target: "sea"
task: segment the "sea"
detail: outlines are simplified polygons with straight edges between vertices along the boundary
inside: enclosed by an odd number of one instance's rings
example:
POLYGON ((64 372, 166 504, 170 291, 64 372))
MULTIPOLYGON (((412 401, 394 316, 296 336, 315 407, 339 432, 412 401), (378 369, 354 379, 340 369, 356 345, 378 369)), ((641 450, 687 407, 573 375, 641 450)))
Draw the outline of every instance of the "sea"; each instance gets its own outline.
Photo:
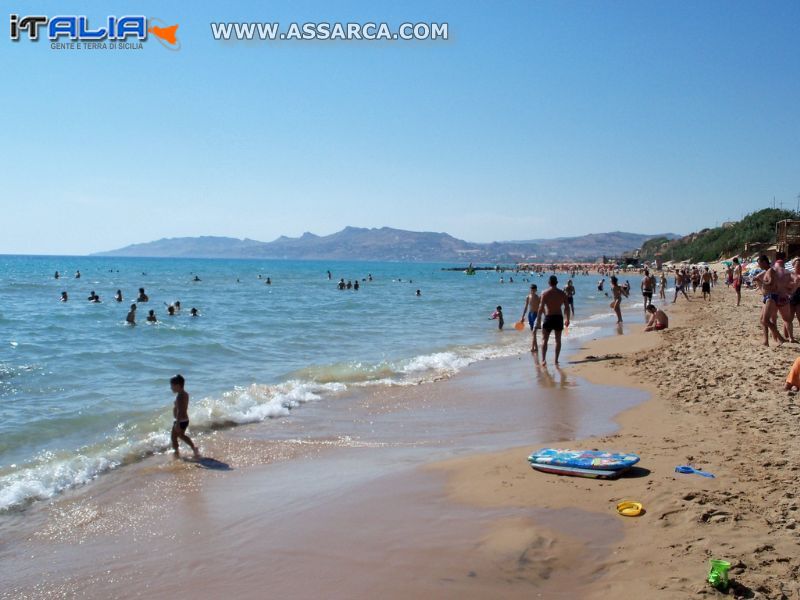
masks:
MULTIPOLYGON (((525 353, 530 349, 530 333, 515 330, 531 282, 546 290, 547 276, 507 272, 447 270, 453 264, 40 256, 0 256, 0 514, 23 511, 31 504, 87 484, 109 472, 168 451, 173 398, 168 379, 180 372, 191 395, 190 433, 200 443, 210 431, 257 423, 266 430, 289 413, 300 420, 306 404, 337 398, 367 387, 419 385, 452 376, 475 362, 525 353), (124 321, 140 287, 145 289, 150 301, 138 303, 136 327, 124 321), (506 326, 501 332, 491 316, 502 305, 506 326), (360 289, 338 290, 338 279, 359 283, 360 289), (166 307, 180 300, 181 310, 169 317, 166 307), (86 300, 93 291, 101 297, 100 304, 86 300), (146 322, 148 310, 154 310, 158 322, 146 322), (123 302, 113 300, 117 289, 123 293, 123 302), (60 302, 61 292, 67 292, 69 301, 60 302)), ((573 347, 616 322, 604 293, 597 292, 598 274, 574 277, 576 317, 565 338, 573 347)), ((643 321, 638 273, 628 277, 634 290, 623 306, 635 323, 643 321)), ((558 273, 562 287, 569 275, 558 273)))

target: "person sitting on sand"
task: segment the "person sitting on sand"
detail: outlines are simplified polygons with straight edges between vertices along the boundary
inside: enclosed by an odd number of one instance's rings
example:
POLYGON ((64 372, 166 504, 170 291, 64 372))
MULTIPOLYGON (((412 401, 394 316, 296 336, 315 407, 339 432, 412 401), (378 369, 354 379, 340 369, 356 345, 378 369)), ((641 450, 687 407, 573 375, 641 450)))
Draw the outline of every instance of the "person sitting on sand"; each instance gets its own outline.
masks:
POLYGON ((139 288, 139 293, 137 298, 137 302, 148 302, 149 298, 147 294, 145 293, 145 289, 143 288, 139 288))
POLYGON ((645 310, 650 314, 646 327, 644 329, 645 332, 656 331, 660 331, 669 327, 669 318, 663 310, 659 309, 654 304, 649 304, 645 310))
POLYGON ((784 390, 789 391, 800 391, 800 356, 794 362, 790 370, 785 383, 784 390))
POLYGON ((537 319, 539 314, 540 304, 540 298, 537 292, 537 284, 531 284, 530 288, 530 292, 526 297, 521 320, 523 323, 525 321, 526 313, 530 330, 532 334, 532 341, 531 352, 537 352, 538 348, 536 331, 540 326, 541 319, 539 318, 537 324, 537 319))
POLYGON ((498 319, 498 329, 502 331, 504 324, 504 320, 502 312, 502 306, 497 306, 495 311, 490 318, 491 320, 498 319))
POLYGON ((157 318, 154 310, 150 310, 147 317, 147 321, 153 323, 157 322, 157 318))
POLYGON ((555 364, 558 366, 561 348, 561 335, 564 328, 569 326, 569 317, 568 298, 565 292, 557 287, 558 281, 556 276, 549 276, 549 288, 541 296, 541 302, 542 312, 544 316, 542 324, 543 337, 542 346, 542 365, 546 365, 546 356, 550 333, 555 332, 555 364), (562 305, 565 310, 562 314, 562 305))
POLYGON ((189 406, 189 395, 185 390, 185 380, 183 376, 179 374, 170 379, 170 384, 172 392, 176 394, 173 409, 173 414, 174 420, 171 432, 171 444, 176 458, 180 456, 178 440, 183 440, 193 451, 195 458, 199 458, 200 454, 198 449, 191 439, 185 433, 189 425, 188 404, 189 406))
POLYGON ((126 323, 130 325, 136 325, 135 318, 137 306, 135 303, 130 305, 130 310, 126 317, 126 323))

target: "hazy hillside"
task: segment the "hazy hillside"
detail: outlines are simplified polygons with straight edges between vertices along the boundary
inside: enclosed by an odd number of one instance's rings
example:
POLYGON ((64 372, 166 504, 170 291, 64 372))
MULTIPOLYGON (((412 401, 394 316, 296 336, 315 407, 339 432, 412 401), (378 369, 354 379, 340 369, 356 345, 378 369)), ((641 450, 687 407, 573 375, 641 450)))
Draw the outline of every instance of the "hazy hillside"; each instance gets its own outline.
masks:
MULTIPOLYGON (((324 237, 306 233, 296 238, 282 236, 271 242, 223 237, 200 237, 166 238, 152 242, 131 245, 120 249, 97 253, 106 256, 229 258, 300 259, 442 262, 491 262, 544 261, 558 259, 593 260, 602 255, 617 255, 656 236, 618 232, 595 234, 571 238, 509 242, 473 243, 458 239, 446 233, 408 231, 390 228, 365 228, 348 227, 336 233, 324 237)), ((670 239, 676 236, 667 234, 670 239)))

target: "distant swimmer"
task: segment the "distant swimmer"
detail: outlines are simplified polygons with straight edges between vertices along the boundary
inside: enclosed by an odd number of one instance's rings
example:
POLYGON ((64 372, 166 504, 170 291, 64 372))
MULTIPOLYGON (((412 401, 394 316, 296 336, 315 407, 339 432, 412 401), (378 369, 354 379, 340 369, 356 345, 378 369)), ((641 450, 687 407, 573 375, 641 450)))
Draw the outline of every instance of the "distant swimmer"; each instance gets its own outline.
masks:
POLYGON ((147 294, 145 293, 145 289, 143 288, 139 288, 139 293, 137 298, 137 302, 148 302, 149 298, 147 294))
POLYGON ((369 282, 373 281, 373 278, 371 274, 368 274, 368 278, 367 278, 369 282))
POLYGON ((147 318, 147 321, 153 323, 157 322, 157 318, 154 310, 149 310, 147 318))
POLYGON ((175 316, 175 308, 173 305, 169 305, 167 309, 167 312, 169 316, 175 316))
POLYGON ((352 281, 350 280, 349 279, 345 288, 349 290, 352 289, 352 281))
POLYGON ((561 339, 563 328, 569 326, 569 311, 567 294, 557 287, 558 281, 556 276, 549 276, 549 288, 541 296, 541 304, 544 316, 542 326, 543 335, 542 346, 542 365, 546 365, 546 356, 550 333, 555 332, 555 364, 558 366, 561 348, 561 339))
POLYGON ((126 317, 126 323, 130 325, 136 325, 136 321, 135 319, 136 315, 137 305, 134 303, 130 305, 130 309, 126 317))
POLYGON ((603 292, 604 290, 604 286, 605 280, 603 277, 598 283, 597 289, 599 292, 603 292))
POLYGON ((195 317, 196 317, 200 316, 198 311, 196 308, 192 307, 190 310, 190 316, 195 317))
POLYGON ((341 278, 338 284, 338 289, 340 290, 344 290, 346 286, 346 284, 343 278, 341 278))
POLYGON ((531 284, 529 293, 526 297, 521 319, 524 324, 527 312, 527 318, 530 330, 532 334, 532 341, 531 352, 538 352, 537 335, 536 330, 539 328, 541 319, 539 317, 540 302, 541 300, 538 294, 536 284, 531 284), (537 318, 539 324, 537 326, 537 318))
POLYGON ((271 285, 272 283, 271 278, 269 277, 267 277, 265 284, 267 285, 271 285))
POLYGON ((360 287, 358 280, 357 279, 353 285, 353 289, 356 291, 358 291, 360 287))
POLYGON ((513 283, 514 282, 513 277, 510 276, 509 279, 509 283, 513 283))
POLYGON ((645 309, 650 315, 646 326, 644 330, 645 332, 656 331, 660 331, 668 328, 669 324, 669 319, 665 312, 651 303, 645 309))
POLYGON ((178 300, 177 299, 174 303, 174 307, 176 312, 180 312, 181 308, 181 302, 178 300))
POLYGON ((421 296, 421 290, 419 289, 417 289, 415 294, 417 297, 421 296))
POLYGON ((100 296, 96 294, 94 290, 93 290, 87 299, 89 301, 95 303, 97 303, 101 302, 100 296))
POLYGON ((504 282, 505 284, 504 279, 501 275, 501 279, 500 277, 499 283, 503 284, 504 282))
POLYGON ((60 301, 63 302, 67 302, 68 300, 68 295, 66 291, 62 291, 60 301))
POLYGON ((495 311, 490 318, 490 319, 494 320, 498 320, 498 329, 502 331, 504 324, 504 320, 502 312, 502 306, 497 306, 495 311))
POLYGON ((198 277, 200 276, 195 275, 193 281, 195 282, 199 282, 202 280, 198 277))
POLYGON ((328 280, 331 280, 332 278, 332 274, 330 270, 327 270, 327 276, 328 280))
POLYGON ((75 277, 76 279, 80 279, 81 278, 81 274, 79 270, 77 271, 76 272, 75 277))
POLYGON ((185 380, 183 376, 179 374, 170 379, 170 384, 172 392, 176 394, 173 409, 173 414, 174 420, 171 433, 171 442, 175 457, 180 457, 178 439, 184 441, 193 451, 195 458, 199 458, 200 454, 198 449, 191 439, 185 433, 189 425, 188 407, 190 398, 188 393, 184 390, 185 384, 185 380))
POLYGON ((54 275, 55 280, 60 278, 60 274, 59 271, 56 271, 54 275))
POLYGON ((120 302, 124 301, 123 300, 123 296, 121 290, 118 289, 116 292, 115 297, 115 301, 120 302))

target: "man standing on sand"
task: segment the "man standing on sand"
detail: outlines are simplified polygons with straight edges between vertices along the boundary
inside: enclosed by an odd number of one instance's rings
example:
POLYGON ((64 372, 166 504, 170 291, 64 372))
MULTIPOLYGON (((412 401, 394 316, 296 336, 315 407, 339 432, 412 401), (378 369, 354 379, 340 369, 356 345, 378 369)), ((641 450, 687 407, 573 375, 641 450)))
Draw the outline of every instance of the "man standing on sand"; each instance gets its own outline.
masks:
POLYGON ((709 270, 709 267, 705 267, 705 269, 701 276, 701 280, 702 294, 704 300, 710 300, 712 276, 709 270))
POLYGON ((740 306, 741 297, 742 275, 742 268, 740 263, 738 257, 734 258, 733 259, 734 266, 733 271, 733 286, 737 296, 736 307, 740 306))
POLYGON ((171 435, 171 442, 175 457, 179 457, 178 439, 182 440, 192 448, 195 458, 200 458, 199 451, 193 442, 185 433, 189 423, 188 409, 189 399, 189 394, 184 390, 185 380, 183 376, 179 374, 170 379, 171 392, 176 393, 173 409, 173 414, 174 420, 171 435))
POLYGON ((549 277, 549 289, 544 292, 541 297, 541 304, 544 317, 542 325, 543 334, 542 351, 542 366, 546 365, 546 356, 548 343, 551 331, 555 333, 555 364, 558 365, 561 348, 561 335, 564 328, 569 326, 569 311, 567 294, 557 287, 558 281, 555 275, 549 277), (563 317, 566 312, 566 319, 563 317))
POLYGON ((768 257, 762 254, 758 259, 758 266, 763 270, 754 279, 755 284, 760 288, 763 295, 763 306, 760 319, 763 332, 763 346, 769 346, 769 333, 772 333, 774 339, 779 346, 787 341, 781 336, 777 329, 776 322, 778 311, 778 306, 779 294, 776 292, 777 288, 777 283, 774 269, 770 265, 768 257))
POLYGON ((537 335, 536 331, 539 327, 537 324, 537 319, 539 312, 541 300, 537 292, 537 284, 531 284, 529 293, 526 298, 521 319, 523 323, 527 312, 528 322, 532 335, 532 341, 531 352, 538 352, 537 335))

